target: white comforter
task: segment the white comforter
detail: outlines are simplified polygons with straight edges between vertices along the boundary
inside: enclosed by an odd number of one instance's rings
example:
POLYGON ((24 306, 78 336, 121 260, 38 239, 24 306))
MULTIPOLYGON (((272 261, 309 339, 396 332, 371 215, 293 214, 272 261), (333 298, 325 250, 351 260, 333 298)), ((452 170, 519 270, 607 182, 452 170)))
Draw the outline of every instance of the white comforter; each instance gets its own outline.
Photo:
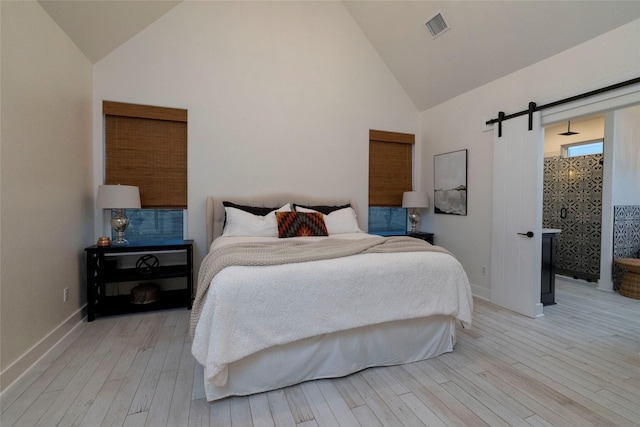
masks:
MULTIPOLYGON (((215 385, 222 386, 227 382, 227 365, 264 349, 310 337, 378 323, 429 316, 438 314, 452 315, 467 325, 471 324, 472 298, 467 276, 459 262, 449 254, 429 252, 362 254, 342 258, 301 263, 258 267, 236 266, 225 268, 212 280, 195 333, 192 348, 193 355, 205 368, 205 377, 215 385)), ((238 238, 219 238, 212 244, 212 249, 228 243, 239 242, 238 238)), ((338 235, 342 238, 362 238, 370 235, 359 233, 352 235, 338 235)))

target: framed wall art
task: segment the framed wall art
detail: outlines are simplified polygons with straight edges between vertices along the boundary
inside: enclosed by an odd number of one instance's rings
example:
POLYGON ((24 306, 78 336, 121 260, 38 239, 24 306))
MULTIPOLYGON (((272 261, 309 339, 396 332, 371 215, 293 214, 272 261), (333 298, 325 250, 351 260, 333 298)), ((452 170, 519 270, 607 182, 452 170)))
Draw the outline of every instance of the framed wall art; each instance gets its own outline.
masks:
POLYGON ((441 154, 434 156, 434 205, 435 213, 457 215, 467 215, 467 149, 441 154))

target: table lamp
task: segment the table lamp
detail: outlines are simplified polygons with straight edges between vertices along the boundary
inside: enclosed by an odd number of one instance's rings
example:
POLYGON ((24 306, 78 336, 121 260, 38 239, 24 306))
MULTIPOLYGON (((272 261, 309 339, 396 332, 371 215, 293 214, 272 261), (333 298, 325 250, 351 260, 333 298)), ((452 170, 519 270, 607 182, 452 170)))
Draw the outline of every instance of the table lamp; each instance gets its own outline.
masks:
POLYGON ((417 228, 420 218, 418 211, 419 208, 425 208, 429 207, 429 202, 427 193, 423 192, 415 191, 408 191, 403 193, 403 197, 402 208, 410 208, 409 218, 411 225, 411 233, 417 233, 417 228))
POLYGON ((99 185, 96 206, 100 209, 110 209, 115 210, 115 214, 111 218, 111 225, 116 234, 116 239, 110 244, 113 246, 125 246, 130 243, 124 237, 124 232, 128 226, 129 222, 128 218, 124 215, 124 209, 141 209, 139 189, 137 186, 121 185, 99 185))

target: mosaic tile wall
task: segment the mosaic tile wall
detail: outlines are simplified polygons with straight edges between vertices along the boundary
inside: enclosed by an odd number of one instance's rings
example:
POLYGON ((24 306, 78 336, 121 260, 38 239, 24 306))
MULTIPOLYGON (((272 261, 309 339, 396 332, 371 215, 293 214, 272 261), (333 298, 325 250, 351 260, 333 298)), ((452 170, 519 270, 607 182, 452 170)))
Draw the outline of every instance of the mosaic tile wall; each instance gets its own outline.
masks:
POLYGON ((601 238, 603 154, 568 158, 554 157, 544 158, 543 223, 543 228, 555 228, 563 230, 557 236, 557 251, 556 270, 558 274, 594 281, 600 278, 600 252, 601 238))
MULTIPOLYGON (((639 257, 640 245, 640 206, 614 206, 614 236, 613 255, 614 259, 621 258, 634 258, 639 257)), ((618 289, 624 271, 614 262, 613 275, 614 289, 618 289)))

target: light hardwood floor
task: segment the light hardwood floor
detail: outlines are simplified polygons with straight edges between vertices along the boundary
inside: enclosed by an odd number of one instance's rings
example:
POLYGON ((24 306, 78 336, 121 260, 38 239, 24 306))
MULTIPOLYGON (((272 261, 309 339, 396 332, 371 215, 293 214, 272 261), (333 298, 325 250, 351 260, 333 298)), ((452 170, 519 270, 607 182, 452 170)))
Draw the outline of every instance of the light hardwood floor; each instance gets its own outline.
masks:
POLYGON ((640 426, 640 301, 596 290, 592 286, 558 281, 557 305, 545 307, 545 318, 529 319, 476 299, 473 328, 460 331, 454 352, 429 360, 401 366, 368 369, 344 378, 309 382, 281 390, 245 397, 234 397, 211 403, 204 399, 201 370, 191 355, 187 328, 189 311, 179 310, 98 319, 94 322, 82 324, 64 346, 58 346, 2 396, 0 422, 1 426, 137 426, 345 426, 508 426, 640 426))

